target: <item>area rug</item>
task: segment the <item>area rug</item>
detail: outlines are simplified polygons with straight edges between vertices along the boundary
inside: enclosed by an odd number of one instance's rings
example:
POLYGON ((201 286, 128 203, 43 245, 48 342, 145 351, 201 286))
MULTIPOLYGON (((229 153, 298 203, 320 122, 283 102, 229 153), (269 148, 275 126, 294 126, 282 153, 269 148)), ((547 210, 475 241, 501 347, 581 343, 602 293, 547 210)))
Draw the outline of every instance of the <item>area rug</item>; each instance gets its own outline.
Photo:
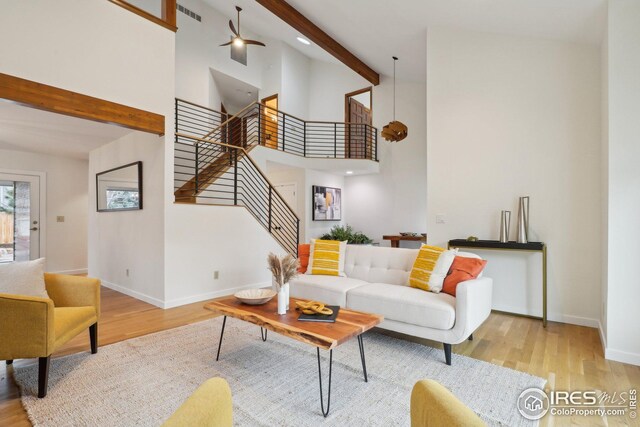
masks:
MULTIPOLYGON (((364 383, 357 339, 348 342, 334 349, 330 414, 324 419, 320 410, 317 360, 315 348, 271 332, 266 343, 261 341, 259 327, 232 318, 228 318, 219 363, 214 360, 223 319, 217 318, 101 347, 96 355, 82 353, 51 360, 48 397, 37 400, 37 364, 16 367, 14 376, 22 392, 22 402, 34 426, 157 426, 167 419, 194 390, 208 378, 219 376, 229 381, 233 396, 235 424, 239 426, 293 426, 312 425, 361 426, 410 426, 410 391, 417 380, 427 378, 435 379, 448 388, 490 425, 519 426, 533 425, 518 413, 515 403, 521 391, 530 387, 543 387, 545 380, 524 373, 454 354, 451 367, 444 364, 444 351, 369 331, 364 337, 369 383, 364 383)), ((323 351, 323 384, 326 388, 328 352, 323 351)))

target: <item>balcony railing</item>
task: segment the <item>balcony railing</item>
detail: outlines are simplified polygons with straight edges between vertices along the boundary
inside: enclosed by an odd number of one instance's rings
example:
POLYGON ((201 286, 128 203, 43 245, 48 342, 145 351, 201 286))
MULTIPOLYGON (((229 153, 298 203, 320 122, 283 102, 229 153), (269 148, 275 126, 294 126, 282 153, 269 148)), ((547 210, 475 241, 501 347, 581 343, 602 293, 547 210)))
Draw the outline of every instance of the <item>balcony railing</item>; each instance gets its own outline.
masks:
POLYGON ((377 153, 377 129, 369 124, 303 120, 299 118, 256 102, 249 105, 233 117, 228 117, 222 113, 176 98, 176 132, 241 147, 248 148, 258 145, 296 155, 311 158, 358 159, 378 160, 377 153))

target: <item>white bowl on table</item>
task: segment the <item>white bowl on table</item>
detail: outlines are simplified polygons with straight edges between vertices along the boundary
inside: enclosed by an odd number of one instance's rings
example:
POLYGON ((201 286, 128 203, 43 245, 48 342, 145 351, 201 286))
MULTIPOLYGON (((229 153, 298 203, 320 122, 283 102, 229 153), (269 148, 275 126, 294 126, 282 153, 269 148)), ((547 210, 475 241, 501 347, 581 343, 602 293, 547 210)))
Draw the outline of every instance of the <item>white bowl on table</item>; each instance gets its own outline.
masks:
POLYGON ((270 300, 276 295, 275 291, 271 289, 258 288, 256 289, 250 289, 239 291, 233 295, 242 302, 246 304, 253 305, 259 305, 267 303, 270 300))

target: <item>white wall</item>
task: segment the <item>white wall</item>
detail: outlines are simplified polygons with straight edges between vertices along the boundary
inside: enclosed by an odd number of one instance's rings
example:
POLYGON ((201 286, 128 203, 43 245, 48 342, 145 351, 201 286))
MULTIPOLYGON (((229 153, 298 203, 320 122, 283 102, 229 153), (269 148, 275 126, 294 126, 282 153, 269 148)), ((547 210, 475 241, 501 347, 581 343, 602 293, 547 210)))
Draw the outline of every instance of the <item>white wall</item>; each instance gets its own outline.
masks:
POLYGON ((268 40, 267 51, 263 56, 262 73, 262 84, 259 91, 259 100, 279 93, 279 98, 282 91, 282 49, 283 43, 280 41, 272 40, 268 40))
POLYGON ((200 205, 174 204, 168 207, 166 220, 168 225, 165 242, 166 282, 166 294, 163 306, 166 308, 230 294, 245 288, 271 285, 271 277, 266 264, 266 257, 270 251, 282 255, 286 252, 281 247, 245 208, 200 205), (214 271, 219 271, 219 279, 214 279, 214 271))
POLYGON ((310 69, 312 61, 303 54, 282 42, 281 89, 278 100, 279 101, 278 108, 282 111, 295 116, 304 120, 309 120, 310 69))
MULTIPOLYGON (((227 18, 200 0, 185 0, 180 2, 185 7, 202 16, 202 22, 197 21, 180 12, 177 13, 177 25, 179 29, 176 35, 176 87, 175 96, 219 111, 220 103, 211 104, 210 93, 213 84, 210 72, 210 67, 257 87, 262 87, 262 72, 264 65, 264 55, 268 55, 271 49, 269 45, 265 48, 253 46, 249 46, 247 67, 231 59, 229 47, 218 47, 229 39, 230 32, 227 18)), ((249 38, 255 38, 254 34, 243 27, 243 36, 249 38)), ((229 15, 236 15, 233 5, 229 3, 229 15)))
MULTIPOLYGON (((597 47, 530 38, 430 29, 427 38, 427 163, 428 224, 429 242, 444 246, 449 239, 475 235, 482 239, 497 239, 501 209, 513 210, 511 239, 515 237, 516 200, 518 196, 531 195, 530 240, 544 240, 549 246, 549 319, 593 326, 597 326, 600 315, 601 252, 593 236, 600 236, 601 221, 600 194, 600 53, 597 47), (436 224, 436 214, 446 214, 446 224, 436 224)), ((481 254, 488 259, 487 275, 494 277, 494 308, 506 308, 537 314, 541 314, 540 255, 523 255, 488 252, 481 254)))
MULTIPOLYGON (((426 190, 423 184, 426 180, 425 84, 397 81, 397 119, 408 125, 410 135, 400 143, 388 143, 378 135, 379 174, 354 175, 346 177, 344 190, 349 204, 349 210, 344 222, 355 227, 383 245, 390 244, 381 240, 383 234, 395 234, 401 231, 426 232, 426 190)), ((309 115, 313 120, 344 121, 345 94, 367 87, 371 84, 343 65, 313 60, 311 66, 309 115)), ((382 75, 381 84, 373 88, 373 124, 379 130, 393 119, 393 79, 382 75)), ((344 170, 353 170, 345 165, 344 170)))
POLYGON ((304 192, 305 196, 305 235, 307 243, 311 239, 318 238, 330 231, 332 227, 339 225, 343 226, 347 224, 346 218, 348 218, 349 200, 349 196, 345 187, 345 177, 339 175, 327 173, 323 171, 311 169, 306 169, 305 172, 306 187, 304 192), (313 221, 312 217, 313 213, 312 207, 313 199, 312 186, 326 186, 342 189, 342 221, 313 221))
POLYGON ((608 223, 608 265, 606 289, 606 357, 617 360, 640 365, 640 312, 637 305, 640 300, 640 288, 638 284, 637 261, 640 257, 640 169, 637 161, 640 156, 640 145, 637 140, 640 133, 640 122, 638 118, 640 111, 640 3, 633 0, 609 0, 607 53, 608 57, 608 195, 607 203, 608 223))
POLYGON ((89 178, 94 180, 97 173, 137 161, 142 161, 143 177, 143 209, 135 211, 111 212, 97 212, 95 204, 96 196, 95 185, 89 185, 89 275, 101 278, 103 285, 157 305, 162 305, 165 293, 163 271, 162 267, 164 260, 164 189, 165 183, 162 178, 164 174, 164 138, 139 132, 132 133, 90 152, 89 178))
MULTIPOLYGON (((3 0, 1 5, 3 12, 0 16, 0 38, 12 43, 0 43, 0 68, 2 72, 164 115, 166 136, 171 140, 173 129, 173 104, 175 77, 175 33, 136 15, 110 2, 74 0, 16 2, 3 0)), ((162 272, 163 208, 166 194, 161 190, 169 180, 164 174, 165 152, 164 139, 153 135, 135 133, 90 153, 89 180, 93 179, 95 172, 138 160, 145 161, 145 207, 143 211, 98 216, 93 202, 95 189, 89 185, 89 223, 89 274, 97 276, 126 292, 158 300, 164 296, 164 278, 162 272), (124 278, 125 268, 130 268, 130 277, 124 278)))
POLYGON ((282 184, 296 184, 296 206, 292 206, 300 220, 299 241, 306 242, 306 222, 305 212, 309 209, 307 206, 307 195, 306 174, 304 169, 298 167, 282 168, 282 166, 278 165, 268 162, 265 172, 270 182, 276 186, 282 184))
POLYGON ((40 255, 47 258, 47 271, 57 272, 78 273, 86 272, 87 266, 88 168, 89 161, 27 152, 8 150, 0 150, 0 170, 17 170, 46 173, 46 246, 46 252, 40 255), (58 223, 56 216, 65 216, 64 222, 58 223))
POLYGON ((608 283, 608 213, 609 193, 608 189, 609 183, 609 157, 608 153, 609 149, 608 135, 609 131, 608 80, 608 35, 606 32, 601 47, 601 159, 600 163, 601 189, 601 261, 602 268, 601 275, 601 298, 600 323, 601 338, 604 348, 606 348, 607 324, 607 316, 606 311, 607 305, 608 283))
MULTIPOLYGON (((0 69, 6 73, 161 114, 166 116, 166 134, 171 135, 173 127, 174 62, 174 33, 109 2, 66 0, 55 2, 38 0, 30 2, 3 1, 0 28, 3 38, 13 42, 0 44, 0 69)), ((89 180, 96 172, 138 160, 145 161, 145 210, 137 212, 98 215, 95 211, 95 189, 89 185, 89 201, 83 209, 89 208, 89 273, 133 294, 140 293, 159 300, 165 295, 162 271, 162 255, 164 187, 164 138, 133 133, 90 154, 89 180), (130 277, 123 276, 126 268, 130 268, 130 277)), ((87 182, 86 174, 82 181, 87 182)))
MULTIPOLYGON (((346 186, 350 206, 347 222, 387 247, 390 242, 381 240, 383 234, 396 234, 402 231, 427 232, 426 210, 427 198, 426 184, 427 177, 425 107, 425 84, 397 81, 396 118, 408 126, 408 137, 399 143, 386 142, 378 133, 379 174, 346 177, 346 186)), ((373 87, 373 123, 379 130, 393 119, 393 79, 383 76, 380 86, 373 87)), ((402 246, 415 247, 419 246, 406 241, 402 246)))
MULTIPOLYGON (((369 82, 342 64, 336 64, 317 60, 313 60, 310 65, 309 90, 309 119, 320 121, 334 121, 343 122, 345 118, 345 94, 367 87, 372 86, 369 82)), ((374 121, 378 113, 375 109, 377 107, 374 100, 374 121)))
POLYGON ((48 0, 36 0, 25 2, 0 0, 0 39, 12 41, 0 43, 0 70, 4 73, 165 115, 165 110, 161 106, 168 93, 173 93, 173 83, 174 33, 107 1, 63 0, 52 2, 48 0))

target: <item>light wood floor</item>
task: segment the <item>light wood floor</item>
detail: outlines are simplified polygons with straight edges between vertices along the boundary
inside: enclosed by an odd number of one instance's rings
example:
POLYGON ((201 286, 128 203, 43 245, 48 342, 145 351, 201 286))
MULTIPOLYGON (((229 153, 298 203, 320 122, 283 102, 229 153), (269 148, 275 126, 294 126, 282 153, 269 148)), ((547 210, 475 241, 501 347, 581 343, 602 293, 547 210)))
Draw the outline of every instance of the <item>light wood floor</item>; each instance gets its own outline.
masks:
MULTIPOLYGON (((583 390, 596 389, 611 392, 640 388, 640 367, 604 360, 598 333, 596 329, 550 322, 547 328, 543 328, 539 320, 494 313, 474 335, 474 340, 453 347, 454 352, 546 378, 549 385, 558 390, 583 390)), ((135 337, 212 318, 214 315, 202 308, 204 301, 172 309, 164 310, 103 287, 102 294, 102 314, 99 330, 99 344, 106 345, 135 337)), ((19 391, 12 377, 12 368, 0 363, 0 426, 27 426, 31 425, 21 405, 19 391)), ((574 417, 551 417, 546 416, 542 425, 553 426, 578 425, 600 425, 605 426, 640 425, 637 421, 629 418, 611 417, 607 419, 574 417)), ((88 333, 76 337, 54 355, 58 356, 89 350, 88 333)), ((404 337, 429 345, 441 347, 441 345, 429 341, 404 337)), ((18 360, 14 362, 14 367, 27 362, 18 360)))

